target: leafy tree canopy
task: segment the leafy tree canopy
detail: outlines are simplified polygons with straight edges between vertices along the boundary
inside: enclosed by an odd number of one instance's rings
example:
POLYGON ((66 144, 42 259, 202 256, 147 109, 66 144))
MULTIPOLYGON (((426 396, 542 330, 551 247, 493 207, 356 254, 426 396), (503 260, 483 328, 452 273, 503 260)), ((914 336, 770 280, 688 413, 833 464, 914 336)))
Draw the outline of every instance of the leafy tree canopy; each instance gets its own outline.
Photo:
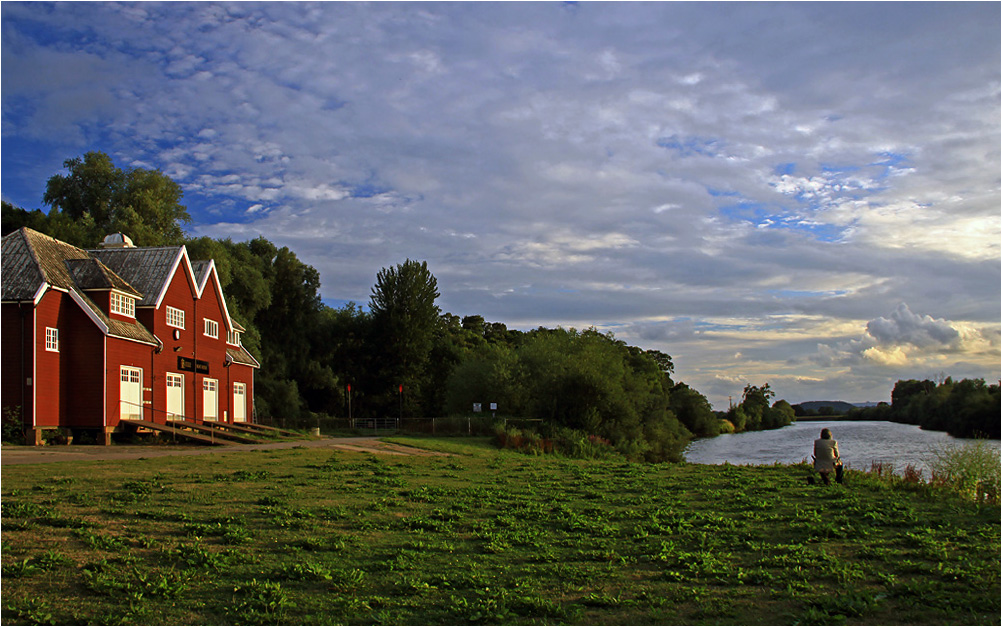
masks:
POLYGON ((848 418, 862 420, 886 420, 920 426, 924 429, 944 431, 956 437, 984 437, 998 439, 1000 435, 1000 384, 988 384, 982 379, 964 379, 956 382, 949 376, 938 383, 931 380, 898 380, 891 394, 892 402, 889 406, 885 404, 876 407, 856 408, 849 413, 848 418))
MULTIPOLYGON (((664 374, 663 366, 655 357, 593 329, 583 331, 540 328, 525 335, 512 344, 488 344, 470 352, 453 370, 447 381, 446 408, 449 413, 467 413, 474 403, 497 402, 499 412, 506 416, 542 419, 542 430, 569 429, 607 439, 630 458, 652 461, 678 460, 691 434, 676 417, 669 405, 670 380, 664 374)), ((687 407, 687 396, 679 395, 678 407, 687 407)))
POLYGON ((373 338, 372 349, 380 355, 374 379, 370 381, 371 389, 378 389, 382 401, 377 401, 387 411, 394 406, 413 415, 422 415, 426 408, 421 407, 421 398, 429 393, 425 376, 436 334, 441 324, 439 308, 435 302, 439 295, 437 280, 428 268, 427 263, 408 259, 402 264, 379 271, 375 285, 372 289, 369 307, 373 325, 373 338), (399 385, 408 391, 405 396, 399 391, 399 385))
MULTIPOLYGON (((52 208, 47 217, 49 224, 45 230, 55 237, 82 247, 96 246, 106 234, 116 232, 127 233, 137 246, 180 244, 185 239, 182 224, 190 223, 191 218, 181 200, 184 192, 178 184, 158 170, 116 167, 108 155, 91 151, 80 157, 63 161, 68 174, 54 174, 48 181, 42 202, 52 208)), ((26 216, 26 220, 38 222, 38 216, 26 216)))

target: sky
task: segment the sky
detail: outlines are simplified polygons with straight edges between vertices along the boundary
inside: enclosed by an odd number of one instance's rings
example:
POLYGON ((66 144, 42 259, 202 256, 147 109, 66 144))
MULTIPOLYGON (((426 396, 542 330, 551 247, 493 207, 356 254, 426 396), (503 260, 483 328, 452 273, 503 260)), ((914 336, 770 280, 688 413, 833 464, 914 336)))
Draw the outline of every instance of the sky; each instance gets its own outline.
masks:
POLYGON ((441 310, 506 323, 509 328, 594 327, 632 345, 665 351, 675 360, 676 376, 707 396, 717 410, 739 401, 745 385, 766 385, 791 403, 813 400, 887 401, 896 380, 980 377, 993 384, 1000 378, 1000 169, 1000 3, 942 3, 518 3, 24 3, 3 1, 2 11, 0 195, 24 209, 41 208, 46 181, 70 158, 103 150, 121 167, 158 168, 180 184, 191 216, 188 234, 245 241, 262 235, 319 270, 326 304, 367 303, 378 271, 411 259, 426 261, 439 283, 441 310))

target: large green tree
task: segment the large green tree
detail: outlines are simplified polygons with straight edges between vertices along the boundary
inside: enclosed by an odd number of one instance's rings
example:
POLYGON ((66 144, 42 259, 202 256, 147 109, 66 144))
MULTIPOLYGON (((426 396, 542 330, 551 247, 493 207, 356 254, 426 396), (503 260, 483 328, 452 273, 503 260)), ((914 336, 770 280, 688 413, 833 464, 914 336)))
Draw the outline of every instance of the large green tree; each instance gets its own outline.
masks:
POLYGON ((63 163, 68 173, 54 175, 48 180, 43 202, 51 207, 48 217, 51 223, 49 231, 54 236, 74 244, 87 247, 96 245, 106 234, 119 231, 127 234, 138 246, 155 246, 181 243, 184 239, 182 224, 190 223, 191 218, 181 200, 183 193, 181 186, 158 170, 117 167, 106 153, 92 151, 79 158, 68 159, 63 163))
POLYGON ((764 386, 747 385, 744 389, 742 402, 730 408, 724 416, 733 426, 736 432, 779 428, 791 424, 795 419, 795 414, 791 405, 786 401, 781 399, 770 405, 770 399, 776 395, 767 382, 764 386))
POLYGON ((712 409, 711 405, 706 397, 684 383, 679 382, 672 387, 669 399, 669 406, 682 424, 695 435, 703 437, 710 437, 718 435, 720 431, 720 423, 712 409))
POLYGON ((746 430, 758 430, 763 428, 763 419, 770 406, 770 400, 775 394, 767 382, 764 386, 760 387, 748 384, 745 388, 743 394, 742 408, 747 417, 746 430))
POLYGON ((437 280, 428 268, 427 263, 407 259, 404 263, 378 271, 376 283, 371 292, 369 307, 372 316, 373 334, 372 350, 378 355, 377 367, 367 386, 377 406, 392 416, 394 407, 408 415, 419 416, 425 413, 421 401, 434 383, 428 380, 427 372, 436 332, 440 324, 440 309, 435 302, 439 295, 437 280))
POLYGON ((50 222, 48 216, 40 210, 35 210, 29 211, 14 205, 6 201, 2 201, 0 205, 2 212, 2 217, 0 217, 0 224, 2 224, 2 235, 4 236, 23 227, 27 227, 40 232, 51 235, 50 228, 50 222))

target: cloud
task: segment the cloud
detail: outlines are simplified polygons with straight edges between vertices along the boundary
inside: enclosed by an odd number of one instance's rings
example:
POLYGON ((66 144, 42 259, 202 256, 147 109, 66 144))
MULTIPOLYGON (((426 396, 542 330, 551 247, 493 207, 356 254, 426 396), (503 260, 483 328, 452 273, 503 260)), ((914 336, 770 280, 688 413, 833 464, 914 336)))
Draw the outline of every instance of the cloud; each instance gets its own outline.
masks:
POLYGON ((869 322, 866 328, 867 334, 880 345, 892 345, 909 344, 918 348, 940 347, 945 348, 954 346, 960 336, 959 332, 944 320, 936 320, 927 315, 921 316, 912 313, 906 303, 901 303, 895 311, 888 318, 880 317, 869 322))
POLYGON ((876 318, 866 323, 865 332, 861 336, 832 343, 820 343, 811 358, 812 362, 826 367, 841 366, 864 368, 870 365, 896 370, 934 367, 938 364, 946 364, 962 355, 979 355, 996 358, 999 350, 998 326, 979 327, 963 322, 954 322, 913 313, 906 303, 901 303, 889 316, 876 318))
POLYGON ((897 367, 905 365, 910 361, 908 354, 899 346, 893 346, 886 349, 875 346, 865 349, 862 353, 863 357, 879 365, 897 367))

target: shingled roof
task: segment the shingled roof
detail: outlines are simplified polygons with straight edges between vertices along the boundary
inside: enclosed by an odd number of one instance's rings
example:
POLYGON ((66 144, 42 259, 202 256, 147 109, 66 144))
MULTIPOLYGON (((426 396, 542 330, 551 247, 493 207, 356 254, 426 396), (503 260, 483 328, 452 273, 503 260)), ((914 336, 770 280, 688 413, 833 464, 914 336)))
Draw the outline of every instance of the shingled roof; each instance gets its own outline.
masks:
POLYGON ((91 255, 116 272, 142 293, 143 297, 137 302, 137 306, 156 306, 177 265, 182 261, 184 246, 166 246, 162 247, 99 249, 86 251, 91 255))
POLYGON ((69 259, 64 262, 74 281, 81 289, 90 290, 113 289, 124 292, 140 299, 144 295, 97 259, 90 258, 88 259, 69 259))
POLYGON ((66 291, 108 335, 155 345, 159 342, 149 330, 137 322, 128 322, 110 318, 84 291, 94 289, 115 289, 139 298, 144 295, 99 260, 92 258, 88 252, 26 227, 4 237, 2 241, 2 301, 34 301, 45 285, 66 291))
POLYGON ((29 243, 24 229, 23 229, 2 238, 2 301, 33 301, 40 287, 47 282, 42 266, 29 243))
POLYGON ((228 355, 234 362, 251 366, 255 368, 260 368, 260 363, 242 346, 236 347, 228 346, 226 350, 228 355))

